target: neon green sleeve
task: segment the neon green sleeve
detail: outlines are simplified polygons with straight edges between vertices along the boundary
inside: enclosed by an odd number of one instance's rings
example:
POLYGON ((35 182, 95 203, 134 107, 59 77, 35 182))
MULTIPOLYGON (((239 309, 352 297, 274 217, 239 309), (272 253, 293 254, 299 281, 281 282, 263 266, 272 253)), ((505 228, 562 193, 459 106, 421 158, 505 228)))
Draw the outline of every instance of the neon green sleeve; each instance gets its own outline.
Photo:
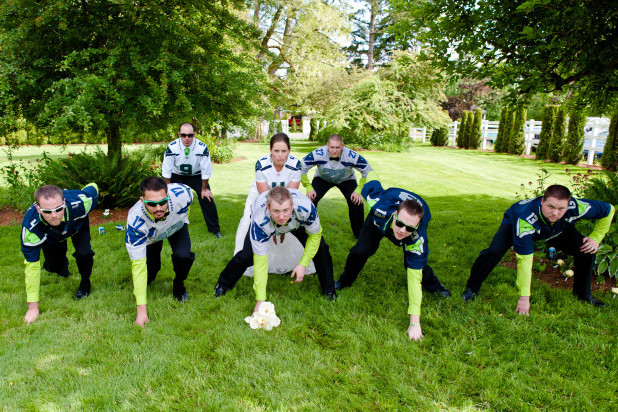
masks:
POLYGON ((40 267, 40 261, 33 262, 29 262, 24 259, 25 267, 25 281, 27 298, 27 302, 39 302, 40 284, 40 274, 41 270, 40 267))
POLYGON ((361 178, 358 183, 357 187, 354 191, 355 193, 360 194, 361 194, 362 189, 367 180, 365 177, 361 177, 361 178))
POLYGON ((322 230, 321 226, 319 232, 315 234, 309 234, 306 242, 303 255, 299 263, 301 265, 307 267, 309 266, 311 260, 316 254, 319 248, 321 240, 322 234, 322 230))
POLYGON ((365 180, 365 182, 363 182, 363 186, 366 182, 375 180, 379 181, 380 180, 379 175, 373 170, 369 172, 365 180))
POLYGON ((599 243, 601 243, 609 229, 615 212, 615 209, 613 205, 610 205, 611 209, 609 213, 606 217, 599 219, 596 222, 593 230, 588 237, 594 240, 599 243))
POLYGON ((147 274, 146 257, 141 259, 133 260, 132 263, 132 275, 134 287, 134 293, 136 300, 136 305, 143 305, 147 304, 147 274))
POLYGON ((408 314, 412 315, 416 315, 420 316, 421 309, 422 295, 422 289, 421 285, 422 275, 422 269, 415 269, 407 268, 407 282, 409 302, 408 310, 408 314))
POLYGON ((89 186, 94 187, 97 193, 98 196, 99 194, 99 189, 97 184, 93 182, 90 183, 83 188, 82 190, 89 186))
POLYGON ((530 296, 531 280, 532 274, 533 258, 533 254, 526 255, 522 255, 516 254, 517 262, 517 278, 516 285, 520 291, 520 296, 530 296))
POLYGON ((254 278, 254 283, 253 288, 255 292, 256 296, 256 300, 261 301, 266 300, 266 289, 268 278, 268 255, 259 255, 253 254, 254 278))
POLYGON ((314 190, 312 186, 309 181, 308 177, 306 174, 302 174, 301 177, 301 182, 302 184, 305 188, 307 192, 312 191, 314 190))

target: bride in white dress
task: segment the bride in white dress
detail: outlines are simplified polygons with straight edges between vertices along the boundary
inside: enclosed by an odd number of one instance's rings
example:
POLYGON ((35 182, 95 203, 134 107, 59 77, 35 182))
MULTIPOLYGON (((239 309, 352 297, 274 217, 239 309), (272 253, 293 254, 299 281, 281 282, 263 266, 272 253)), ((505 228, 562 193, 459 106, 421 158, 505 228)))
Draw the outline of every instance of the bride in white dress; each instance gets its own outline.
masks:
MULTIPOLYGON (((258 195, 276 186, 281 186, 298 189, 300 185, 301 171, 301 161, 290 154, 290 139, 285 133, 277 133, 270 139, 270 154, 262 157, 256 162, 255 171, 255 179, 250 188, 245 204, 244 214, 239 223, 236 236, 234 255, 242 250, 245 238, 249 229, 251 220, 251 206, 258 195)), ((298 263, 304 252, 304 246, 293 236, 283 236, 279 237, 274 236, 268 252, 269 262, 269 273, 287 273, 292 271, 298 263)), ((315 273, 315 267, 312 260, 305 274, 315 273)), ((251 265, 243 275, 253 277, 253 268, 251 265)))

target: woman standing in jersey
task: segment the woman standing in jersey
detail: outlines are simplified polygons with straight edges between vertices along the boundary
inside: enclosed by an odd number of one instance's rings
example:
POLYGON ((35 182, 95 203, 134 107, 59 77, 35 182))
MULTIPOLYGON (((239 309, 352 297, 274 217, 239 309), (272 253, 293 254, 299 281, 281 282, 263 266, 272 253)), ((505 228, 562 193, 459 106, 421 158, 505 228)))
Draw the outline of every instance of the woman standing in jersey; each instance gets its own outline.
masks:
MULTIPOLYGON (((270 139, 270 154, 264 156, 256 162, 255 171, 255 179, 250 188, 245 204, 244 214, 240 221, 236 234, 234 255, 242 250, 245 238, 251 222, 251 207, 258 195, 276 186, 282 186, 288 188, 298 189, 300 185, 301 173, 301 163, 299 159, 290 154, 290 139, 285 133, 277 133, 270 139)), ((300 256, 303 254, 304 248, 294 236, 282 237, 273 239, 275 245, 270 245, 269 260, 269 272, 274 273, 286 273, 292 271, 297 264, 300 256)), ((306 272, 308 274, 316 272, 312 261, 306 272)), ((253 266, 245 272, 245 276, 253 276, 253 266)))

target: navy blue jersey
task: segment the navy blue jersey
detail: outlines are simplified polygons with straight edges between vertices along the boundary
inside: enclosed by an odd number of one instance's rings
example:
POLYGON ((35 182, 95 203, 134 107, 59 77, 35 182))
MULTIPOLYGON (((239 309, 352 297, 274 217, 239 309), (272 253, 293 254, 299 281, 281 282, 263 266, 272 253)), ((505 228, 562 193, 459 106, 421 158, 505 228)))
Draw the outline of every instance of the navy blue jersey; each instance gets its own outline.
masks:
POLYGON ((581 219, 600 219, 608 216, 611 211, 611 204, 595 200, 571 198, 566 212, 562 218, 552 225, 541 213, 541 204, 542 196, 534 199, 528 199, 515 203, 505 212, 502 224, 511 224, 513 233, 513 248, 519 255, 528 255, 533 253, 533 245, 534 241, 554 238, 564 231, 566 227, 581 219))
POLYGON ((431 216, 429 208, 425 201, 418 195, 414 193, 403 189, 395 188, 383 189, 379 181, 373 180, 366 183, 362 190, 362 194, 371 208, 366 219, 371 219, 374 225, 394 244, 398 246, 402 246, 404 250, 404 262, 406 268, 415 269, 421 269, 425 267, 427 262, 428 254, 427 229, 431 216), (419 202, 423 209, 424 215, 417 228, 411 235, 400 240, 395 239, 392 229, 392 222, 394 213, 402 202, 409 199, 419 202))
POLYGON ((37 262, 40 258, 40 250, 43 243, 54 245, 64 241, 79 231, 83 225, 88 224, 87 216, 89 212, 95 208, 98 202, 98 198, 97 189, 92 186, 88 186, 81 190, 63 190, 64 201, 66 206, 64 212, 64 220, 60 226, 54 227, 44 221, 33 204, 26 212, 23 219, 21 238, 21 250, 27 262, 37 262))

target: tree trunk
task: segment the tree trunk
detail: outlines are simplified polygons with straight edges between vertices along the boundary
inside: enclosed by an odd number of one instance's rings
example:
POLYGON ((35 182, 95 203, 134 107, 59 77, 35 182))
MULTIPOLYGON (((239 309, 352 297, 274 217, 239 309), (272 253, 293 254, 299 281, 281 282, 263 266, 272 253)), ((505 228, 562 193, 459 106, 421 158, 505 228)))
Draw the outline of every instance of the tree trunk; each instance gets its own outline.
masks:
POLYGON ((367 63, 366 70, 372 70, 374 65, 374 47, 376 31, 376 19, 379 12, 379 6, 376 0, 372 0, 371 3, 371 12, 369 26, 369 30, 367 58, 367 63))
POLYGON ((283 10, 283 6, 279 6, 277 9, 275 14, 272 19, 271 26, 269 27, 262 40, 259 53, 255 56, 257 60, 261 60, 265 56, 268 51, 268 43, 272 37, 277 25, 283 10))
POLYGON ((108 150, 108 157, 111 158, 116 154, 121 154, 122 144, 119 127, 118 123, 111 122, 105 132, 107 138, 108 150))

